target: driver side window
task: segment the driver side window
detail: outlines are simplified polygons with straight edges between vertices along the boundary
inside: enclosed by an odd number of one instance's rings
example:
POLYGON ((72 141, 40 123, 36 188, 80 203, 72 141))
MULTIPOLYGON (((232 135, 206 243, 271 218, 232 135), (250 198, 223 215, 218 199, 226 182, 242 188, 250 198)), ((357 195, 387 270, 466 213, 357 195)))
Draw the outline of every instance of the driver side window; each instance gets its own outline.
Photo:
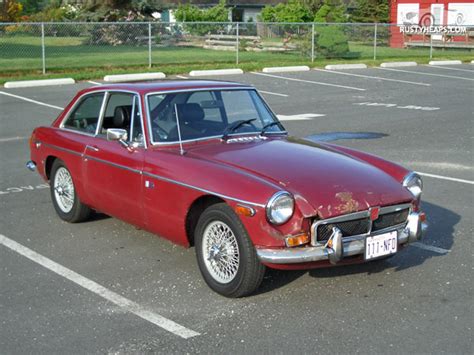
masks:
POLYGON ((112 128, 123 129, 127 131, 128 141, 137 143, 144 144, 144 139, 141 121, 141 114, 139 101, 139 97, 135 94, 120 92, 110 92, 108 98, 104 116, 100 133, 105 135, 107 130, 112 128))

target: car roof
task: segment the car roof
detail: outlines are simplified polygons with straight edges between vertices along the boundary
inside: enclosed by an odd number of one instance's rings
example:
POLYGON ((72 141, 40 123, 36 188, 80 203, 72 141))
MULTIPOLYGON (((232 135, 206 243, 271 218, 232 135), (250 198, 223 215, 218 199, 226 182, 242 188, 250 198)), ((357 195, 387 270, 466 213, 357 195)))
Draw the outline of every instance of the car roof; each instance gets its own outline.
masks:
POLYGON ((250 85, 233 82, 210 80, 164 80, 164 81, 149 83, 132 83, 108 84, 97 86, 84 90, 84 92, 88 92, 108 90, 124 90, 137 92, 141 94, 145 94, 153 92, 183 90, 213 89, 214 88, 218 89, 233 88, 244 88, 251 87, 250 85))

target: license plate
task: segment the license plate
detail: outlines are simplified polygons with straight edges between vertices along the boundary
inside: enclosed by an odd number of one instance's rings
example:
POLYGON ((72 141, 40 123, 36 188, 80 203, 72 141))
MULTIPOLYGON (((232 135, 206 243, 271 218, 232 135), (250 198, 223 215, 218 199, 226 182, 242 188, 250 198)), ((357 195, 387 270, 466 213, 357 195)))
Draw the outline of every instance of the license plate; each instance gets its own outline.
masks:
POLYGON ((365 259, 368 260, 396 253, 398 244, 397 239, 397 231, 393 231, 391 232, 373 236, 367 236, 365 244, 365 259))

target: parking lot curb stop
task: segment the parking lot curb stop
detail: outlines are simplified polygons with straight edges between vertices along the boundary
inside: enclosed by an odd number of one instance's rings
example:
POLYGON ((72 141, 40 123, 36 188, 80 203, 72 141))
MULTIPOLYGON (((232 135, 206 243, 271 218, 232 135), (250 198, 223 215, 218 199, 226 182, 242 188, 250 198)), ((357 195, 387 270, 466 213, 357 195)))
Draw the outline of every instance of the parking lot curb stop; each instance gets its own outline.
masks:
POLYGON ((431 61, 430 60, 429 65, 458 65, 462 64, 462 61, 460 60, 446 60, 442 61, 431 61))
POLYGON ((406 62, 385 62, 380 64, 380 67, 385 68, 400 67, 404 67, 417 66, 417 64, 416 62, 412 62, 408 61, 406 62))
POLYGON ((117 82, 138 81, 142 81, 162 79, 166 78, 165 74, 161 72, 155 72, 153 73, 146 73, 128 74, 114 75, 110 75, 104 76, 103 80, 107 82, 117 82))
POLYGON ((267 73, 289 72, 305 71, 309 71, 311 69, 307 66, 288 66, 284 67, 267 67, 263 68, 262 72, 267 73))
POLYGON ((358 63, 356 64, 340 64, 326 65, 325 68, 327 70, 331 70, 350 69, 366 69, 367 67, 367 65, 362 63, 358 63))
POLYGON ((243 74, 243 70, 241 69, 218 69, 216 70, 194 70, 189 72, 189 75, 195 77, 199 76, 218 75, 230 75, 243 74))
POLYGON ((58 79, 50 79, 38 80, 20 81, 16 81, 6 82, 4 85, 5 88, 22 88, 31 87, 46 86, 61 85, 74 84, 75 80, 71 78, 60 78, 58 79))

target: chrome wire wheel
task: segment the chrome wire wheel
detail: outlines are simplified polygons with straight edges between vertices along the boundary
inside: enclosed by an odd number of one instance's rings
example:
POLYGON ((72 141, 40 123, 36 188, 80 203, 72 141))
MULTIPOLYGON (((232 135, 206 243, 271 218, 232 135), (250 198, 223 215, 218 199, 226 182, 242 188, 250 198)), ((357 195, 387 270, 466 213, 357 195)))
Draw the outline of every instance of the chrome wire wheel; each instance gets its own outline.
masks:
POLYGON ((65 213, 69 213, 72 209, 74 205, 74 197, 75 195, 74 186, 71 175, 67 169, 63 167, 59 167, 56 172, 53 183, 54 190, 54 194, 56 202, 61 211, 65 213))
POLYGON ((224 284, 230 283, 236 276, 239 270, 240 256, 237 239, 232 230, 227 224, 221 221, 213 221, 207 225, 204 231, 202 241, 202 254, 204 258, 204 264, 209 273, 215 281, 224 284))

